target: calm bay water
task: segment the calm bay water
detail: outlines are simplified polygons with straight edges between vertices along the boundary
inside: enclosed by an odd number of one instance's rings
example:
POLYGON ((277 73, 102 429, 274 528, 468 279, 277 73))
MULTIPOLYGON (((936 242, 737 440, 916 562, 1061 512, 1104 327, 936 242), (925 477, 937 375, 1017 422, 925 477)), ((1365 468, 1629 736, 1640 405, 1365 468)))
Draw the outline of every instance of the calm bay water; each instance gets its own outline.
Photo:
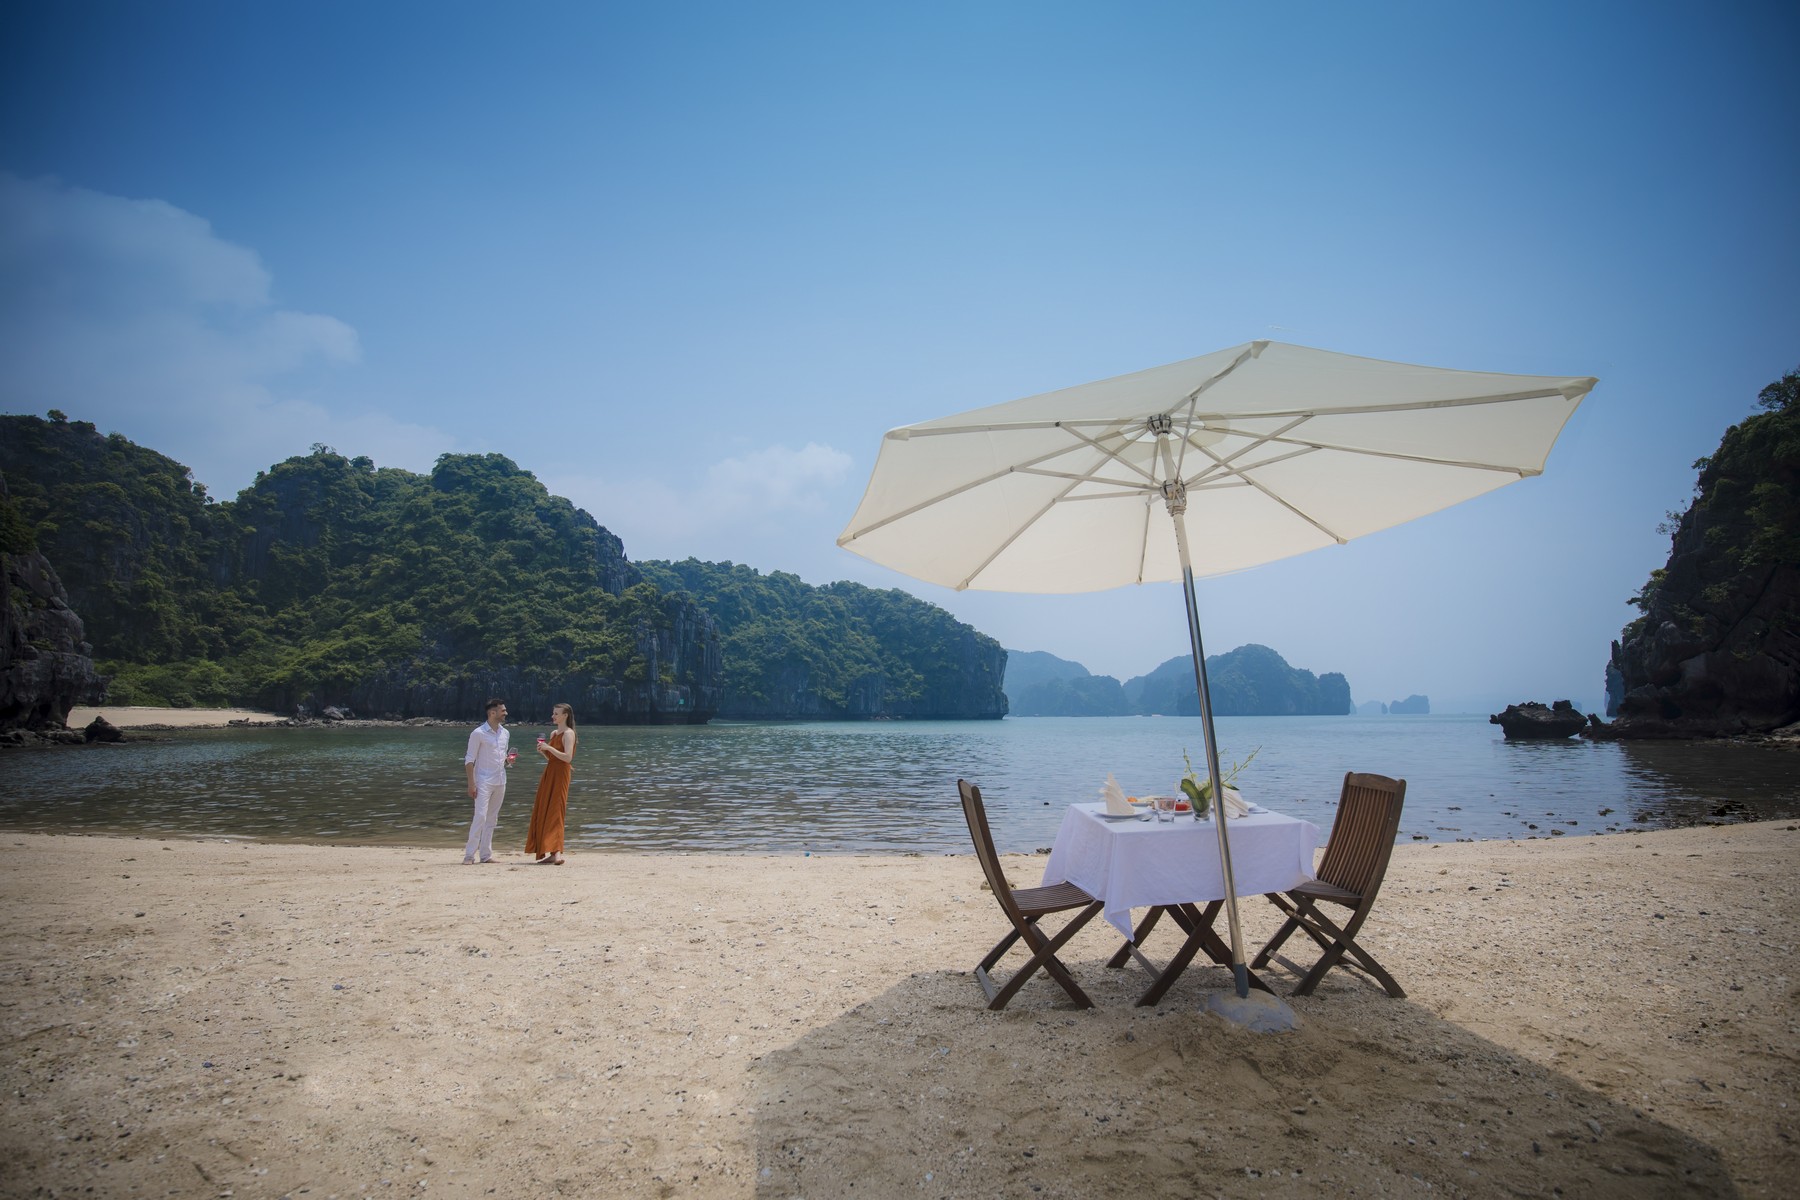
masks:
MULTIPOLYGON (((958 776, 981 784, 1002 850, 1025 851, 1050 845, 1067 803, 1093 799, 1108 770, 1133 794, 1172 793, 1187 749, 1202 770, 1203 740, 1197 718, 1012 718, 995 722, 902 722, 583 729, 569 809, 569 848, 719 852, 967 852, 969 842, 954 788, 958 776)), ((1237 780, 1246 797, 1328 828, 1344 770, 1369 770, 1409 780, 1400 840, 1449 840, 1592 834, 1727 819, 1790 818, 1800 814, 1800 753, 1766 747, 1712 743, 1507 743, 1484 717, 1241 718, 1218 722, 1223 767, 1261 750, 1237 780)), ((466 729, 314 727, 183 731, 121 746, 13 750, 0 757, 0 825, 20 829, 461 847, 470 816, 461 763, 466 729)), ((512 727, 521 753, 495 838, 500 849, 521 847, 540 770, 529 745, 541 728, 522 723, 512 727)))

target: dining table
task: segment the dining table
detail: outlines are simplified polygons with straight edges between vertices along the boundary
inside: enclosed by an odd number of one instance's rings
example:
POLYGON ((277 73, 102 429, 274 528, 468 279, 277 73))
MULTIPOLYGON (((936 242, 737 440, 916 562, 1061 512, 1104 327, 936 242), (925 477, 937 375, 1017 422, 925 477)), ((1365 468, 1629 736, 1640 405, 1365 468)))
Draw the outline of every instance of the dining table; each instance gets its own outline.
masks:
MULTIPOLYGON (((1173 819, 1159 820, 1149 811, 1120 816, 1109 815, 1103 802, 1071 804, 1066 811, 1047 862, 1041 884, 1073 883, 1104 903, 1103 916, 1126 940, 1107 965, 1118 968, 1133 958, 1150 974, 1151 984, 1138 998, 1137 1005, 1155 1005, 1202 950, 1218 964, 1231 966, 1231 949, 1212 927, 1226 896, 1216 829, 1217 811, 1197 821, 1189 811, 1169 814, 1173 819), (1159 966, 1143 953, 1143 942, 1165 914, 1185 935, 1182 945, 1167 963, 1159 966), (1133 909, 1148 910, 1134 926, 1133 909)), ((1312 878, 1320 834, 1312 822, 1252 806, 1246 814, 1227 818, 1235 890, 1239 897, 1286 891, 1312 878)), ((1250 986, 1271 990, 1251 973, 1250 986)))

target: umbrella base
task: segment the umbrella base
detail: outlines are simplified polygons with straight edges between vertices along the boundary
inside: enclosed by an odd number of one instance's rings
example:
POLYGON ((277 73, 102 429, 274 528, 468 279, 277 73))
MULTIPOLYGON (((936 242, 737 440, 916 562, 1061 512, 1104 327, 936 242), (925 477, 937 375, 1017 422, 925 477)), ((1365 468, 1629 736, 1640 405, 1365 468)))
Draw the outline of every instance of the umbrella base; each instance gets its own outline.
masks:
POLYGON ((1210 992, 1201 1010, 1254 1032, 1271 1033, 1294 1031, 1299 1025, 1298 1017, 1287 1003, 1278 997, 1266 992, 1253 991, 1246 997, 1239 997, 1234 991, 1210 992))

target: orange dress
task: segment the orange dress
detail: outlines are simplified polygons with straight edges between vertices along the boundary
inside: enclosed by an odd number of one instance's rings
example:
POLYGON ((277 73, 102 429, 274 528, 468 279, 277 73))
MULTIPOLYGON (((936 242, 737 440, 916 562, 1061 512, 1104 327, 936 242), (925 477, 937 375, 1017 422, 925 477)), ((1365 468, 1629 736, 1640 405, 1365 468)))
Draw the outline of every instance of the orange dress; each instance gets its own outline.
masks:
MULTIPOLYGON (((544 769, 538 787, 524 850, 539 855, 550 855, 562 853, 564 845, 567 799, 572 773, 572 764, 554 756, 546 756, 544 769)), ((552 733, 549 743, 554 749, 562 749, 564 734, 561 729, 552 733)))

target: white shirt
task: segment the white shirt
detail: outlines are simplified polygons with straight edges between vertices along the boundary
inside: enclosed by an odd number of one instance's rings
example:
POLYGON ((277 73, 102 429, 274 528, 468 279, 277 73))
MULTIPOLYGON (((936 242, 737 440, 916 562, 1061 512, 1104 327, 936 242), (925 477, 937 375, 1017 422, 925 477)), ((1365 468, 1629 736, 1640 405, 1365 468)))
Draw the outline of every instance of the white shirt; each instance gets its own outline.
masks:
POLYGON ((510 731, 503 725, 495 732, 486 721, 471 731, 464 764, 474 764, 474 775, 477 780, 490 782, 504 779, 505 765, 510 743, 510 731))

